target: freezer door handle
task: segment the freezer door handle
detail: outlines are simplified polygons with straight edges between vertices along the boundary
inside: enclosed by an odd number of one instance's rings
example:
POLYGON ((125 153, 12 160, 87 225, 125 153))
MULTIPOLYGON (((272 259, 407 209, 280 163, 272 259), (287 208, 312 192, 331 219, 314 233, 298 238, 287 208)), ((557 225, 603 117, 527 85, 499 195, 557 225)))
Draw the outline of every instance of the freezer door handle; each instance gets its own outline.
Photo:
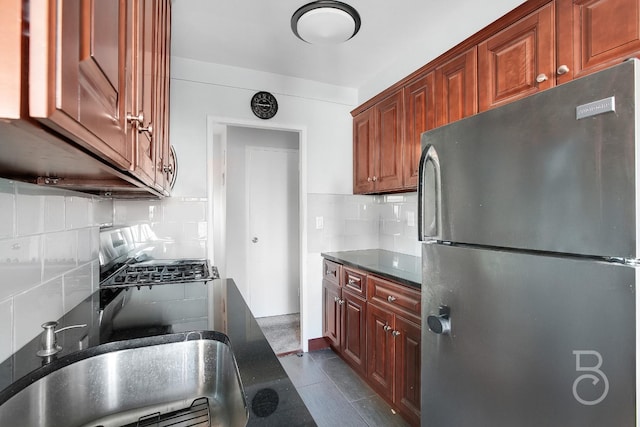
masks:
POLYGON ((433 145, 428 145, 423 150, 419 166, 418 199, 418 241, 426 241, 439 240, 441 233, 441 183, 440 164, 437 152, 433 145))
POLYGON ((449 335, 451 331, 450 308, 445 305, 440 306, 439 315, 431 315, 427 317, 427 324, 430 330, 436 334, 449 335))

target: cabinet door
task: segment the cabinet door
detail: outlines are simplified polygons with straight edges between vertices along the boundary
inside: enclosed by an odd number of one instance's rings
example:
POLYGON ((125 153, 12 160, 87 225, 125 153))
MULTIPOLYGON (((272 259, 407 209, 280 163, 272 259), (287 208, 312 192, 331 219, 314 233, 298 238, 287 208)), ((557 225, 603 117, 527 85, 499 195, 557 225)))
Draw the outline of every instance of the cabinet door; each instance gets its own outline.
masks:
POLYGON ((555 81, 554 16, 553 4, 548 4, 532 14, 512 25, 478 45, 479 110, 483 111, 496 106, 507 103, 553 86, 555 81))
POLYGON ((371 153, 373 149, 375 134, 373 107, 355 116, 353 122, 353 130, 354 134, 353 139, 354 148, 353 163, 353 169, 354 173, 353 178, 354 194, 362 194, 372 192, 374 187, 372 179, 374 170, 373 165, 373 161, 371 153))
POLYGON ((366 301, 343 289, 342 298, 344 302, 342 305, 342 344, 341 342, 342 355, 351 365, 357 371, 366 374, 366 301))
POLYGON ((323 335, 329 342, 331 346, 338 350, 340 349, 340 336, 341 332, 340 311, 340 306, 339 302, 341 298, 341 288, 325 280, 323 280, 323 303, 324 307, 323 312, 323 335))
POLYGON ((164 0, 158 3, 159 11, 157 17, 157 30, 155 34, 157 42, 157 71, 156 90, 159 95, 156 100, 157 107, 154 121, 156 125, 157 132, 156 137, 156 143, 158 151, 158 156, 156 164, 156 186, 160 189, 164 189, 168 191, 171 179, 174 172, 169 166, 170 143, 169 140, 169 106, 170 58, 171 4, 169 0, 164 0))
POLYGON ((438 126, 446 124, 477 113, 477 49, 474 45, 474 47, 447 62, 436 69, 436 106, 437 110, 436 122, 438 126))
POLYGON ((399 316, 396 316, 394 328, 395 350, 395 388, 394 401, 401 411, 411 419, 413 424, 418 425, 420 418, 420 396, 421 392, 420 385, 421 376, 420 372, 421 362, 421 330, 420 326, 399 316))
POLYGON ((375 191, 378 192, 398 189, 402 188, 402 147, 404 118, 403 91, 399 90, 375 106, 376 116, 376 133, 374 151, 374 174, 373 178, 375 191))
POLYGON ((29 114, 82 146, 124 170, 130 167, 133 149, 125 138, 125 115, 124 111, 126 10, 125 0, 103 1, 92 0, 72 1, 35 0, 30 3, 29 96, 29 114))
POLYGON ((640 1, 632 0, 557 0, 558 28, 558 66, 564 65, 568 68, 567 72, 558 76, 558 83, 562 83, 581 76, 610 66, 627 58, 640 56, 640 1))
POLYGON ((390 400, 393 398, 393 377, 395 350, 393 338, 392 334, 394 317, 392 313, 373 304, 368 304, 367 311, 367 375, 371 383, 378 391, 382 395, 390 400))
POLYGON ((435 80, 434 71, 429 73, 406 86, 404 89, 405 109, 405 130, 403 146, 403 187, 407 190, 413 190, 417 188, 418 172, 419 162, 421 154, 421 134, 425 131, 435 127, 435 80))
POLYGON ((154 131, 158 132, 155 120, 155 113, 154 96, 156 89, 155 81, 156 77, 155 69, 156 57, 154 38, 156 30, 156 23, 155 18, 157 3, 152 0, 138 0, 140 21, 138 33, 139 41, 138 57, 139 63, 138 71, 139 87, 141 91, 139 95, 138 113, 142 119, 138 124, 136 152, 136 170, 139 176, 150 185, 155 185, 155 165, 157 154, 154 131), (145 131, 141 129, 149 129, 145 131))

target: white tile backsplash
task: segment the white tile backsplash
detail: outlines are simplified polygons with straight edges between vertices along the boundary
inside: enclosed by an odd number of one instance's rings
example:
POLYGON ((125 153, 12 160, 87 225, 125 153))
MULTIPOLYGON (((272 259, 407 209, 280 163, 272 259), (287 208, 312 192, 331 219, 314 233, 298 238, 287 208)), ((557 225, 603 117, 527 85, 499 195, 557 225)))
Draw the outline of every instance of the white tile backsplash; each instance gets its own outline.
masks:
POLYGON ((13 299, 10 298, 0 302, 0 362, 11 356, 13 347, 13 299))
POLYGON ((40 325, 46 321, 57 319, 96 289, 99 275, 98 251, 99 239, 99 224, 113 224, 113 204, 111 200, 69 191, 0 179, 0 363, 41 332, 40 325))
POLYGON ((74 196, 65 198, 65 221, 66 229, 74 229, 86 227, 93 225, 93 221, 90 217, 91 211, 91 199, 86 197, 77 197, 74 196))
POLYGON ((185 198, 173 197, 156 201, 157 200, 144 201, 114 200, 115 220, 117 224, 143 224, 155 234, 156 238, 161 239, 163 243, 153 255, 160 258, 207 258, 207 199, 201 198, 185 198))
POLYGON ((10 297, 25 290, 38 285, 42 282, 42 259, 41 236, 31 236, 19 238, 0 240, 0 300, 10 297))
POLYGON ((78 236, 77 231, 72 230, 55 233, 49 233, 44 235, 43 281, 46 281, 57 276, 61 275, 67 271, 74 269, 77 265, 77 256, 78 236))
POLYGON ((45 213, 44 220, 44 232, 53 232, 65 230, 65 197, 62 195, 52 195, 50 196, 45 196, 44 201, 44 209, 45 213))
POLYGON ((44 233, 45 199, 43 195, 34 194, 35 190, 25 184, 19 183, 17 186, 16 207, 17 229, 17 235, 22 236, 44 233))
POLYGON ((63 279, 63 311, 68 312, 90 295, 91 295, 93 286, 92 273, 92 266, 90 262, 64 274, 63 279))
POLYGON ((16 212, 15 208, 16 200, 15 187, 11 181, 0 180, 0 239, 11 237, 15 234, 15 220, 16 212))
POLYGON ((307 213, 307 248, 309 253, 378 248, 412 255, 420 256, 421 248, 417 238, 417 195, 413 193, 380 196, 308 194, 307 213), (316 229, 316 217, 323 217, 323 229, 316 229), (409 225, 412 214, 412 225, 409 225))
POLYGON ((14 297, 14 337, 13 348, 17 350, 27 343, 42 331, 41 325, 46 321, 57 320, 64 314, 63 307, 63 284, 62 277, 59 277, 20 294, 14 297))

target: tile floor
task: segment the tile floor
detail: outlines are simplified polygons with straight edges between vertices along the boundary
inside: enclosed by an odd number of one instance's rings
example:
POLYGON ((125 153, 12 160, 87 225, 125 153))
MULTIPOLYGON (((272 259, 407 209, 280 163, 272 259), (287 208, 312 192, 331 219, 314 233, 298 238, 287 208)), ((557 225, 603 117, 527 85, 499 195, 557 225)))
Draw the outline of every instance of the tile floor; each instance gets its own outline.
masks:
POLYGON ((280 361, 304 401, 319 427, 352 426, 374 427, 409 426, 400 416, 392 413, 391 409, 351 368, 330 349, 326 349, 307 353, 303 353, 299 356, 295 354, 280 357, 280 361))

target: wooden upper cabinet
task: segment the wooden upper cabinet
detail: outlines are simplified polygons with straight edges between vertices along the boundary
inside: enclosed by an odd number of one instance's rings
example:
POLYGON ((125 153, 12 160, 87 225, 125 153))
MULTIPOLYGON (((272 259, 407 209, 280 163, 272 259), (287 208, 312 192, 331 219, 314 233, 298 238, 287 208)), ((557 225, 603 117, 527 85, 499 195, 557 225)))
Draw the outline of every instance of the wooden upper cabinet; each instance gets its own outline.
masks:
POLYGON ((416 189, 417 187, 419 162, 421 154, 421 134, 425 131, 435 127, 435 72, 429 72, 429 73, 408 84, 404 88, 405 110, 405 130, 403 146, 403 187, 408 190, 416 189))
POLYGON ((131 118, 127 128, 127 136, 135 146, 134 162, 131 168, 132 172, 148 185, 161 191, 168 187, 170 178, 165 167, 168 163, 169 148, 168 135, 168 103, 169 57, 170 5, 168 1, 137 0, 129 3, 132 33, 128 39, 128 61, 133 71, 128 92, 127 113, 131 118))
POLYGON ((402 188, 402 152, 404 115, 403 94, 402 90, 397 90, 372 107, 356 115, 353 122, 354 142, 354 194, 360 194, 397 190, 402 188))
POLYGON ((23 13, 21 1, 16 0, 2 2, 2 14, 0 14, 0 58, 2 58, 0 65, 0 118, 15 119, 20 118, 21 112, 22 74, 22 57, 23 53, 22 32, 22 19, 23 13))
POLYGON ((376 114, 376 143, 374 146, 374 174, 372 178, 375 190, 379 192, 393 190, 402 188, 402 150, 404 117, 403 94, 401 89, 379 103, 375 108, 376 114))
POLYGON ((29 95, 29 114, 87 149, 108 160, 121 169, 130 168, 132 157, 132 148, 125 137, 126 120, 124 110, 126 13, 125 0, 111 1, 86 0, 76 1, 33 0, 30 6, 29 95))
POLYGON ((372 107, 354 117, 353 124, 353 142, 354 146, 353 165, 354 174, 353 179, 354 194, 358 194, 369 193, 373 191, 373 182, 371 178, 373 175, 373 156, 370 154, 373 149, 375 131, 374 120, 374 112, 372 107))
POLYGON ((436 86, 436 125, 443 125, 477 113, 477 47, 475 46, 437 67, 435 72, 436 86))
POLYGON ((562 83, 581 76, 610 66, 627 58, 640 56, 640 1, 633 0, 557 0, 558 30, 558 67, 564 65, 569 70, 558 77, 558 82, 562 83))
POLYGON ((554 13, 553 4, 548 4, 537 11, 526 17, 486 40, 478 45, 478 72, 479 110, 483 111, 498 106, 551 87, 555 84, 555 70, 554 13))

